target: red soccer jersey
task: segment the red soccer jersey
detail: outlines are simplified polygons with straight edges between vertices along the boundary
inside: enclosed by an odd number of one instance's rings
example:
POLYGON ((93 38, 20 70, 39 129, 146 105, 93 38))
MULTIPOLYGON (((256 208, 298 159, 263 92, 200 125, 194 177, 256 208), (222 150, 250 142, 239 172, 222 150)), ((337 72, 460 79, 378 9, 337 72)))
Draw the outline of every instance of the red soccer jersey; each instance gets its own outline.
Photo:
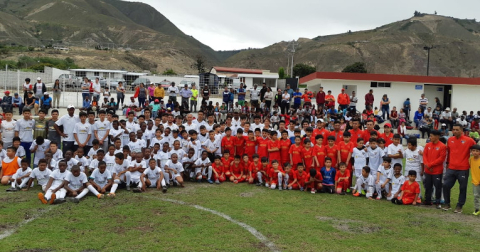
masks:
MULTIPOLYGON (((363 134, 364 132, 362 130, 358 129, 355 131, 352 129, 348 131, 351 133, 351 139, 350 141, 356 145, 358 137, 359 138, 363 138, 363 134)), ((363 139, 365 140, 363 141, 369 141, 367 140, 363 139)))
POLYGON ((424 171, 427 174, 438 175, 443 173, 443 165, 446 159, 447 149, 446 145, 439 141, 436 144, 432 142, 426 144, 424 150, 423 157, 423 161, 425 166, 424 171))
POLYGON ((291 143, 290 139, 285 139, 287 140, 280 139, 280 158, 282 163, 288 162, 290 161, 289 152, 291 144, 291 143))
POLYGON ((262 137, 257 137, 258 148, 257 149, 257 154, 259 155, 260 159, 263 157, 269 157, 268 152, 268 144, 270 141, 271 140, 267 138, 265 139, 262 137))
POLYGON ((401 188, 401 189, 403 192, 402 198, 403 204, 407 205, 413 203, 415 199, 415 195, 420 193, 420 187, 418 183, 419 182, 414 181, 412 184, 408 179, 407 181, 405 181, 401 188))
POLYGON ((288 173, 286 173, 288 176, 288 184, 292 183, 296 178, 296 172, 291 169, 288 173))
MULTIPOLYGON (((324 129, 320 129, 316 128, 318 129, 314 129, 312 135, 312 139, 316 140, 315 139, 315 137, 318 135, 322 135, 323 137, 322 145, 326 145, 328 143, 327 139, 330 133, 329 131, 323 128, 324 129)), ((314 143, 315 143, 315 141, 311 141, 314 143)))
POLYGON ((243 166, 244 170, 244 175, 248 175, 250 170, 250 167, 252 162, 248 161, 246 164, 243 160, 241 162, 243 166))
POLYGON ((276 161, 281 162, 280 157, 281 159, 280 152, 280 141, 278 140, 275 141, 271 140, 268 143, 268 150, 275 149, 279 149, 276 151, 269 151, 269 158, 270 162, 273 160, 278 160, 276 161))
POLYGON ((244 167, 241 161, 239 164, 237 164, 233 163, 230 167, 230 169, 231 173, 237 175, 237 176, 241 174, 244 169, 244 167))
POLYGON ((231 156, 234 156, 235 154, 235 147, 236 137, 232 136, 228 137, 226 136, 222 138, 221 145, 223 151, 228 150, 229 150, 231 156))
POLYGON ((348 181, 350 177, 350 170, 344 170, 346 171, 342 174, 340 170, 339 169, 336 173, 335 178, 335 180, 337 183, 340 177, 346 178, 344 177, 348 178, 346 180, 348 181))
POLYGON ((245 138, 243 136, 239 137, 237 136, 235 140, 235 151, 236 151, 235 155, 243 156, 243 155, 245 152, 245 138))
POLYGON ((322 146, 315 145, 313 148, 313 153, 317 159, 317 160, 319 164, 316 165, 317 170, 320 171, 320 168, 324 166, 326 154, 325 150, 325 146, 322 145, 322 146))
POLYGON ((384 139, 385 141, 385 147, 387 147, 391 144, 393 143, 393 137, 394 135, 391 131, 389 135, 388 133, 388 135, 384 133, 385 134, 381 134, 381 136, 378 136, 384 139))
POLYGON ((349 153, 352 153, 354 147, 355 147, 353 143, 350 141, 349 143, 345 143, 345 141, 344 141, 337 145, 338 149, 340 152, 340 158, 342 159, 338 161, 341 162, 346 162, 348 157, 349 153))
POLYGON ((309 172, 312 167, 313 164, 314 150, 311 146, 308 150, 305 148, 303 148, 302 152, 302 156, 305 166, 305 171, 309 172))
MULTIPOLYGON (((337 131, 339 132, 333 131, 331 132, 330 132, 329 136, 334 136, 335 138, 335 144, 337 145, 342 142, 344 141, 343 138, 343 133, 345 132, 341 131, 337 131)), ((328 142, 327 140, 326 142, 328 142)))
POLYGON ((297 179, 297 181, 302 182, 300 183, 307 181, 308 181, 309 175, 307 172, 303 171, 302 172, 301 174, 298 170, 294 172, 295 176, 297 179))
POLYGON ((221 161, 223 163, 224 169, 223 167, 224 171, 225 172, 230 171, 230 166, 231 162, 235 159, 230 156, 228 159, 226 159, 223 157, 222 156, 221 161))
MULTIPOLYGON (((315 179, 323 181, 323 178, 320 172, 317 172, 314 178, 317 178, 315 179)), ((311 177, 309 172, 308 174, 307 172, 307 176, 305 180, 307 183, 311 177)))
POLYGON ((363 132, 363 134, 362 139, 363 137, 365 144, 367 141, 368 143, 371 136, 371 131, 375 131, 376 132, 378 137, 380 137, 380 135, 376 130, 372 130, 370 131, 366 129, 363 132))
POLYGON ((454 136, 449 138, 447 144, 447 163, 449 163, 448 168, 454 170, 468 170, 470 167, 469 163, 470 153, 470 148, 475 145, 475 141, 471 138, 463 135, 458 139, 454 136))
POLYGON ((268 167, 270 167, 269 172, 270 170, 269 175, 269 176, 272 180, 272 183, 277 184, 278 182, 278 172, 285 173, 281 166, 279 164, 278 169, 277 173, 271 165, 268 167))
POLYGON ((259 161, 256 165, 255 162, 250 162, 249 172, 251 172, 252 176, 255 177, 256 177, 256 173, 262 170, 262 163, 259 161))
POLYGON ((248 137, 245 137, 245 154, 247 154, 251 160, 252 155, 256 153, 256 148, 257 143, 256 139, 252 140, 248 139, 248 137))
POLYGON ((302 163, 302 154, 303 147, 294 145, 291 145, 290 147, 289 154, 293 155, 292 156, 292 161, 291 159, 292 164, 295 168, 298 163, 302 163))
POLYGON ((224 174, 224 166, 221 162, 220 165, 216 166, 218 165, 214 163, 213 162, 212 167, 220 176, 223 172, 224 174))
POLYGON ((325 147, 326 156, 332 159, 332 167, 336 167, 337 161, 338 151, 338 147, 335 145, 331 146, 327 145, 325 147))

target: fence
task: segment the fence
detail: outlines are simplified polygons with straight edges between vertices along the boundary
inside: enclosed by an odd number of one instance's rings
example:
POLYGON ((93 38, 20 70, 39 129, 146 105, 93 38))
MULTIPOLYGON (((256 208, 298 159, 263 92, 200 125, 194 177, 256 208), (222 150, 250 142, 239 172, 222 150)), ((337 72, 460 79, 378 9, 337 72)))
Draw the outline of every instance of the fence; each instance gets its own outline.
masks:
POLYGON ((23 93, 23 86, 26 78, 30 78, 33 85, 36 81, 39 76, 43 83, 47 84, 52 83, 52 73, 47 73, 36 71, 28 72, 17 70, 10 70, 7 68, 4 70, 0 70, 0 89, 7 90, 14 92, 23 93))

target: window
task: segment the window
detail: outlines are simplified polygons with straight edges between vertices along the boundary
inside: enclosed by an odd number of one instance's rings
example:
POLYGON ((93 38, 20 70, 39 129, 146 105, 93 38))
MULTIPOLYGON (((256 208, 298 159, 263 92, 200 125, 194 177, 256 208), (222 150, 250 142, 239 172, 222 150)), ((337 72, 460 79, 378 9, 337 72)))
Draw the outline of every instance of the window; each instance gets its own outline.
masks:
POLYGON ((387 82, 371 82, 371 83, 370 87, 373 88, 391 88, 391 83, 387 82))
POLYGON ((94 72, 94 76, 100 76, 99 72, 94 72))
POLYGON ((84 71, 77 71, 76 74, 76 76, 81 77, 86 77, 86 72, 84 71))

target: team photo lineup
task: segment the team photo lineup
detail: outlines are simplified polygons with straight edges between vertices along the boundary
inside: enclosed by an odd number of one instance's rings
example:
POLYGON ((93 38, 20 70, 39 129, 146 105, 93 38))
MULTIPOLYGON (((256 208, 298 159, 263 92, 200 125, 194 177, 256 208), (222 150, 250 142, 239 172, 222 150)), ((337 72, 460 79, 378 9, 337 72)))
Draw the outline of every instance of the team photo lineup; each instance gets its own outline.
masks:
POLYGON ((98 80, 85 78, 81 86, 83 106, 67 105, 67 115, 60 116, 58 105, 59 96, 55 97, 59 84, 57 79, 53 88, 53 100, 39 77, 33 85, 28 78, 24 85, 24 99, 16 92, 13 97, 6 91, 1 103, 3 114, 0 148, 1 168, 1 183, 7 192, 38 191, 39 204, 77 203, 90 194, 99 199, 121 197, 115 194, 120 190, 142 193, 152 189, 167 193, 170 187, 189 187, 192 183, 231 184, 245 183, 270 189, 302 192, 312 194, 323 193, 364 197, 369 200, 386 200, 399 205, 431 205, 438 209, 461 213, 466 200, 468 182, 473 184, 475 215, 480 215, 480 145, 478 145, 478 117, 463 115, 455 119, 444 117, 444 113, 451 115, 450 108, 441 108, 436 117, 423 94, 420 100, 420 106, 410 121, 410 100, 398 104, 402 109, 397 113, 386 94, 376 104, 372 89, 365 96, 365 104, 357 104, 357 97, 342 90, 336 97, 329 91, 292 89, 287 85, 284 90, 268 87, 264 82, 263 87, 244 88, 243 82, 238 89, 226 87, 219 90, 222 102, 212 102, 212 91, 207 85, 176 87, 174 82, 170 87, 139 84, 129 102, 125 100, 125 89, 120 82, 115 91, 99 87, 98 80), (408 135, 406 128, 415 128, 427 135, 425 147, 419 145, 420 136, 408 135), (458 182, 459 188, 458 201, 450 191, 458 182), (12 119, 15 109, 22 117, 17 120, 12 119))

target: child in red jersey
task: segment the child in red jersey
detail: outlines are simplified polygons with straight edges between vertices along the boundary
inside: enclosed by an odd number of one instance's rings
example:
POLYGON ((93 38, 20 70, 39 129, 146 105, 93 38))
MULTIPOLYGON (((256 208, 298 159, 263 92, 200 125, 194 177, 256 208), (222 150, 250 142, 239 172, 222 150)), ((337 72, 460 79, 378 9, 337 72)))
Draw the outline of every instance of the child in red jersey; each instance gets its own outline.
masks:
POLYGON ((335 144, 335 138, 332 136, 327 137, 328 143, 325 147, 326 156, 332 159, 332 167, 337 167, 338 149, 338 148, 335 144))
POLYGON ((281 167, 278 162, 278 160, 272 160, 271 163, 270 176, 269 174, 270 179, 270 183, 269 181, 270 187, 271 189, 275 189, 277 186, 278 184, 278 189, 281 190, 282 190, 282 185, 283 179, 285 176, 285 172, 281 167))
POLYGON ((404 183, 401 188, 401 192, 398 198, 394 198, 392 199, 392 203, 393 203, 401 205, 411 205, 409 204, 415 205, 417 204, 417 200, 420 192, 420 188, 419 184, 414 180, 416 180, 417 172, 414 170, 410 170, 408 173, 408 180, 404 182, 404 183))
POLYGON ((246 180, 248 180, 249 175, 250 171, 249 168, 250 170, 251 161, 250 163, 248 155, 244 154, 242 157, 242 159, 241 163, 243 167, 244 170, 243 177, 246 180))
POLYGON ((295 144, 290 146, 289 155, 290 153, 290 163, 294 164, 303 163, 302 156, 302 149, 303 149, 300 144, 301 140, 302 139, 298 136, 296 136, 295 139, 295 144))
POLYGON ((315 165, 313 148, 311 146, 311 142, 308 138, 304 140, 304 147, 302 151, 302 154, 303 162, 307 172, 309 172, 310 169, 315 169, 315 165))
POLYGON ((278 136, 276 131, 272 131, 270 132, 270 136, 271 140, 268 143, 269 160, 275 160, 279 161, 281 160, 280 149, 280 142, 277 138, 277 136, 278 136))
POLYGON ((347 169, 347 165, 343 162, 339 163, 339 171, 336 173, 335 178, 335 183, 336 193, 341 195, 345 195, 350 186, 351 172, 347 169))
POLYGON ((292 169, 292 165, 288 162, 287 162, 285 163, 284 164, 285 177, 284 180, 283 189, 286 190, 286 189, 291 190, 293 189, 292 185, 297 181, 295 173, 292 169))
MULTIPOLYGON (((258 181, 257 177, 257 173, 262 171, 262 164, 260 161, 258 154, 253 154, 252 157, 253 161, 251 162, 248 170, 248 180, 249 184, 253 184, 255 181, 256 180, 258 181)), ((257 186, 259 186, 262 184, 259 182, 257 182, 257 186)))
POLYGON ((225 131, 225 135, 222 139, 221 144, 222 151, 224 154, 227 149, 231 155, 234 155, 235 153, 235 142, 236 138, 231 135, 232 132, 230 128, 228 126, 225 131))
POLYGON ((305 183, 308 178, 308 173, 304 171, 304 167, 303 163, 299 163, 296 165, 298 170, 294 171, 294 176, 296 180, 295 180, 291 186, 293 190, 298 190, 303 191, 305 186, 305 183))
POLYGON ((257 177, 258 181, 257 186, 262 185, 264 182, 265 180, 265 186, 267 187, 271 186, 269 184, 269 169, 270 167, 269 162, 267 157, 262 157, 261 160, 261 168, 257 173, 257 177))
POLYGON ((226 181, 226 179, 224 167, 223 163, 221 161, 221 157, 217 155, 217 156, 214 157, 214 163, 212 164, 213 172, 213 177, 215 181, 216 184, 220 184, 220 182, 222 182, 226 181))
POLYGON ((235 155, 243 156, 243 155, 245 152, 245 139, 243 135, 244 132, 243 129, 239 128, 237 131, 235 142, 235 155))
MULTIPOLYGON (((281 132, 280 146, 280 157, 281 163, 285 163, 290 161, 290 156, 289 152, 291 144, 290 138, 289 140, 288 137, 288 132, 286 131, 282 131, 284 132, 281 132)), ((295 167, 291 167, 294 169, 295 169, 295 167)))
POLYGON ((325 151, 325 147, 323 144, 323 135, 319 135, 321 134, 315 136, 316 145, 313 147, 314 160, 315 162, 315 168, 317 169, 318 173, 322 167, 323 167, 326 155, 325 151))
POLYGON ((230 165, 234 159, 230 154, 230 151, 228 150, 227 149, 224 153, 222 159, 221 157, 221 161, 223 165, 226 178, 230 178, 231 174, 230 169, 230 165))
POLYGON ((314 137, 312 137, 313 128, 311 127, 306 127, 305 130, 305 136, 303 136, 301 144, 303 148, 305 145, 305 140, 308 139, 310 140, 310 144, 313 138, 314 140, 314 137))
POLYGON ((323 179, 321 173, 316 171, 316 169, 311 169, 309 173, 309 176, 306 178, 305 183, 306 191, 310 190, 312 194, 315 194, 317 190, 320 191, 322 190, 322 183, 323 179))
POLYGON ((250 157, 250 161, 252 161, 252 158, 253 156, 256 152, 257 141, 254 135, 254 132, 250 130, 248 132, 248 137, 245 137, 245 154, 246 154, 250 157))
POLYGON ((269 157, 268 153, 268 144, 270 141, 270 139, 268 137, 269 132, 265 129, 263 129, 262 132, 262 137, 257 137, 258 148, 257 149, 257 153, 261 158, 264 157, 269 157))
MULTIPOLYGON (((346 168, 349 172, 349 174, 353 174, 352 161, 351 163, 352 157, 352 152, 354 147, 356 147, 355 142, 354 144, 351 140, 351 133, 347 131, 345 131, 343 135, 343 140, 345 140, 341 142, 337 145, 338 149, 338 158, 337 162, 339 163, 342 162, 346 164, 346 168)), ((351 186, 352 182, 352 178, 350 175, 349 179, 349 183, 351 186)), ((347 192, 351 192, 349 188, 347 188, 347 192)))
POLYGON ((230 181, 235 183, 236 184, 244 181, 244 169, 243 165, 240 159, 242 158, 238 155, 235 155, 234 160, 230 165, 230 172, 231 176, 230 177, 230 181))

